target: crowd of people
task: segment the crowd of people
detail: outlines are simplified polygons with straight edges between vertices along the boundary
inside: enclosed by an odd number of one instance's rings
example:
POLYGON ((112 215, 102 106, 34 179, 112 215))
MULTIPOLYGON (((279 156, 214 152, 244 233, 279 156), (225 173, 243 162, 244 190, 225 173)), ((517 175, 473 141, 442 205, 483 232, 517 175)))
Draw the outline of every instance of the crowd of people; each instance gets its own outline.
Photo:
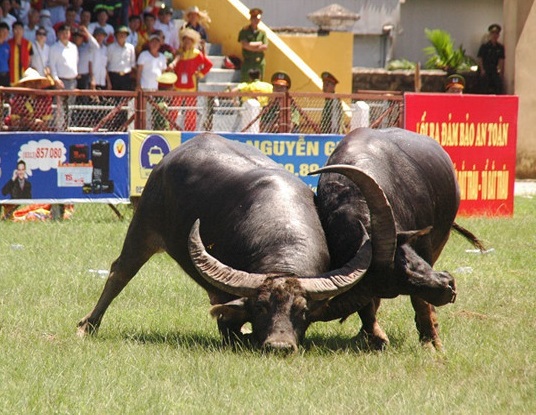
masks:
MULTIPOLYGON (((157 78, 164 72, 176 72, 177 78, 174 89, 181 91, 195 91, 199 80, 213 67, 205 52, 209 20, 208 13, 194 6, 183 12, 184 25, 178 28, 172 18, 174 10, 163 4, 158 7, 149 5, 141 10, 141 6, 132 4, 125 10, 124 2, 110 2, 96 3, 86 0, 0 0, 0 86, 21 87, 31 85, 24 77, 27 69, 33 69, 32 80, 37 75, 49 80, 48 85, 40 82, 41 88, 55 88, 65 90, 82 89, 131 91, 139 88, 148 91, 158 89, 157 78)), ((64 98, 64 107, 74 102, 74 95, 64 98)), ((195 117, 190 121, 195 127, 195 117)))
MULTIPOLYGON (((149 5, 144 8, 138 3, 110 2, 96 3, 92 0, 0 0, 0 86, 23 86, 25 73, 30 67, 41 77, 48 79, 48 83, 42 82, 43 88, 108 90, 131 91, 137 89, 150 91, 159 89, 158 79, 163 73, 172 72, 177 76, 172 89, 181 92, 195 92, 198 87, 198 80, 207 75, 213 65, 205 52, 205 46, 208 40, 207 32, 210 22, 209 14, 195 6, 183 11, 184 24, 177 28, 173 18, 174 11, 164 3, 158 7, 149 5)), ((242 48, 241 81, 237 91, 272 92, 275 84, 265 81, 265 54, 268 48, 267 34, 259 28, 263 11, 257 7, 249 10, 249 23, 238 31, 237 39, 242 48)), ((502 81, 504 62, 504 47, 498 42, 501 26, 494 24, 489 27, 489 41, 481 46, 478 55, 481 73, 488 93, 502 93, 502 81)), ((322 119, 322 133, 340 133, 340 103, 335 99, 326 99, 322 119)), ((333 93, 338 82, 334 76, 326 72, 321 75, 323 82, 323 93, 333 93)), ((196 111, 190 110, 184 114, 184 130, 196 129, 196 111)), ((176 104, 195 109, 197 102, 195 96, 186 95, 176 104)), ((64 97, 60 112, 66 113, 68 106, 74 102, 75 96, 64 97)), ((263 96, 261 105, 267 107, 267 98, 263 96)))

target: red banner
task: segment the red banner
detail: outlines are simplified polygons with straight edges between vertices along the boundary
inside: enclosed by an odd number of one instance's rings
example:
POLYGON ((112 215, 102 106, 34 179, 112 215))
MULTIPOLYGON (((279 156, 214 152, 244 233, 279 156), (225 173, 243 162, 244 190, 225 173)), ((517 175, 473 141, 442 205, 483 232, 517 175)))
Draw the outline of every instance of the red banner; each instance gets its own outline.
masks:
POLYGON ((516 155, 518 96, 431 94, 407 93, 405 97, 405 128, 433 138, 442 145, 452 159, 457 176, 461 195, 459 214, 465 216, 487 215, 494 216, 512 216, 514 208, 514 191, 516 155))

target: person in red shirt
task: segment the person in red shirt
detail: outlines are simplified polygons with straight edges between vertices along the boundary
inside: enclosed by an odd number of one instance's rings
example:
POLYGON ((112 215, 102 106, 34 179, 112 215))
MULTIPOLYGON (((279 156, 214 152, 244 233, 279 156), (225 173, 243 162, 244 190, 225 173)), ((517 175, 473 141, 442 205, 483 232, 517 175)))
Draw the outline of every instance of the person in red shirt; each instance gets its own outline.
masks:
MULTIPOLYGON (((211 61, 197 47, 201 39, 200 35, 197 31, 187 28, 180 31, 181 46, 175 58, 169 66, 169 70, 174 71, 177 76, 177 80, 175 84, 175 90, 183 92, 196 92, 198 80, 202 78, 209 72, 213 65, 211 61)), ((192 131, 196 129, 197 113, 196 109, 189 109, 184 111, 184 130, 188 131, 192 131)), ((195 108, 197 104, 197 98, 193 96, 178 97, 178 101, 184 105, 191 108, 195 108)))
POLYGON ((33 54, 32 43, 23 37, 24 33, 24 26, 22 22, 16 21, 12 26, 13 34, 13 38, 9 39, 8 43, 10 48, 9 65, 10 71, 10 79, 11 85, 16 84, 22 78, 24 73, 31 65, 31 59, 33 54))

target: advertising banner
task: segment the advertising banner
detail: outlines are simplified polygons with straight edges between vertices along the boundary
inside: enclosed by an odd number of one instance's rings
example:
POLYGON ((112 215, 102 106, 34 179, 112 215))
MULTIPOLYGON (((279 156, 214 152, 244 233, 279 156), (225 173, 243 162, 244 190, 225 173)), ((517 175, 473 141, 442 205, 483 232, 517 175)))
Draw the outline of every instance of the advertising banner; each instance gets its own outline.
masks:
POLYGON ((128 180, 128 139, 125 133, 114 134, 26 133, 0 133, 0 187, 1 185, 0 203, 4 204, 35 203, 71 203, 78 202, 125 203, 129 201, 128 180))
POLYGON ((406 93, 405 98, 405 128, 431 137, 443 146, 452 159, 456 172, 461 194, 460 215, 470 216, 475 215, 512 216, 514 209, 514 192, 516 156, 518 97, 514 96, 435 94, 422 94, 406 93))
MULTIPOLYGON (((309 173, 323 166, 341 138, 341 135, 252 134, 244 133, 221 133, 220 135, 228 139, 234 140, 254 146, 292 173, 299 177, 315 191, 318 181, 318 176, 308 176, 309 173)), ((140 196, 152 168, 172 149, 194 137, 199 134, 188 132, 175 132, 134 130, 130 132, 130 140, 131 156, 130 160, 131 190, 131 196, 140 196)))

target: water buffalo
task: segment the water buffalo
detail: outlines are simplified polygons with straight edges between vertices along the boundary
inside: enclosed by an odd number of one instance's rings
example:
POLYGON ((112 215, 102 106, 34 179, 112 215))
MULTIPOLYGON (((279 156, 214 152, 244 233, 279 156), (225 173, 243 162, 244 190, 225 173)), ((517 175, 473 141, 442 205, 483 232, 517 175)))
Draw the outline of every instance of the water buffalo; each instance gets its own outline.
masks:
MULTIPOLYGON (((364 275, 371 261, 373 243, 380 245, 382 236, 378 232, 378 242, 370 241, 365 230, 360 231, 361 241, 353 244, 356 249, 344 264, 331 271, 329 252, 314 200, 315 194, 301 180, 251 146, 222 138, 214 134, 205 133, 190 140, 171 152, 155 167, 148 180, 129 228, 119 257, 114 261, 103 291, 94 309, 78 323, 78 333, 82 336, 97 330, 108 306, 149 258, 158 251, 165 250, 207 292, 212 305, 211 314, 216 317, 224 341, 231 342, 240 335, 240 329, 245 322, 251 322, 253 335, 260 345, 268 348, 295 350, 315 313, 328 299, 349 289, 364 275)), ((371 216, 385 209, 385 199, 369 204, 371 216)), ((367 187, 368 178, 364 176, 359 185, 367 187)))
POLYGON ((318 210, 326 234, 333 268, 337 267, 352 257, 365 229, 374 241, 375 231, 388 235, 388 242, 380 246, 373 244, 373 261, 366 275, 349 291, 331 300, 319 319, 325 321, 337 318, 343 319, 357 310, 362 320, 361 335, 368 339, 372 347, 381 348, 388 343, 388 338, 377 323, 376 314, 381 298, 390 298, 403 294, 410 295, 415 314, 415 320, 421 341, 438 349, 442 347, 438 332, 438 324, 434 307, 455 301, 456 289, 454 278, 447 272, 438 272, 432 268, 446 243, 453 227, 483 250, 476 236, 454 223, 460 200, 455 172, 449 156, 436 141, 428 137, 397 128, 381 130, 361 128, 348 133, 338 145, 327 162, 327 167, 322 168, 318 186, 318 210), (357 183, 367 176, 385 199, 385 210, 371 217, 363 187, 357 183), (378 217, 381 221, 380 226, 375 222, 378 217))

